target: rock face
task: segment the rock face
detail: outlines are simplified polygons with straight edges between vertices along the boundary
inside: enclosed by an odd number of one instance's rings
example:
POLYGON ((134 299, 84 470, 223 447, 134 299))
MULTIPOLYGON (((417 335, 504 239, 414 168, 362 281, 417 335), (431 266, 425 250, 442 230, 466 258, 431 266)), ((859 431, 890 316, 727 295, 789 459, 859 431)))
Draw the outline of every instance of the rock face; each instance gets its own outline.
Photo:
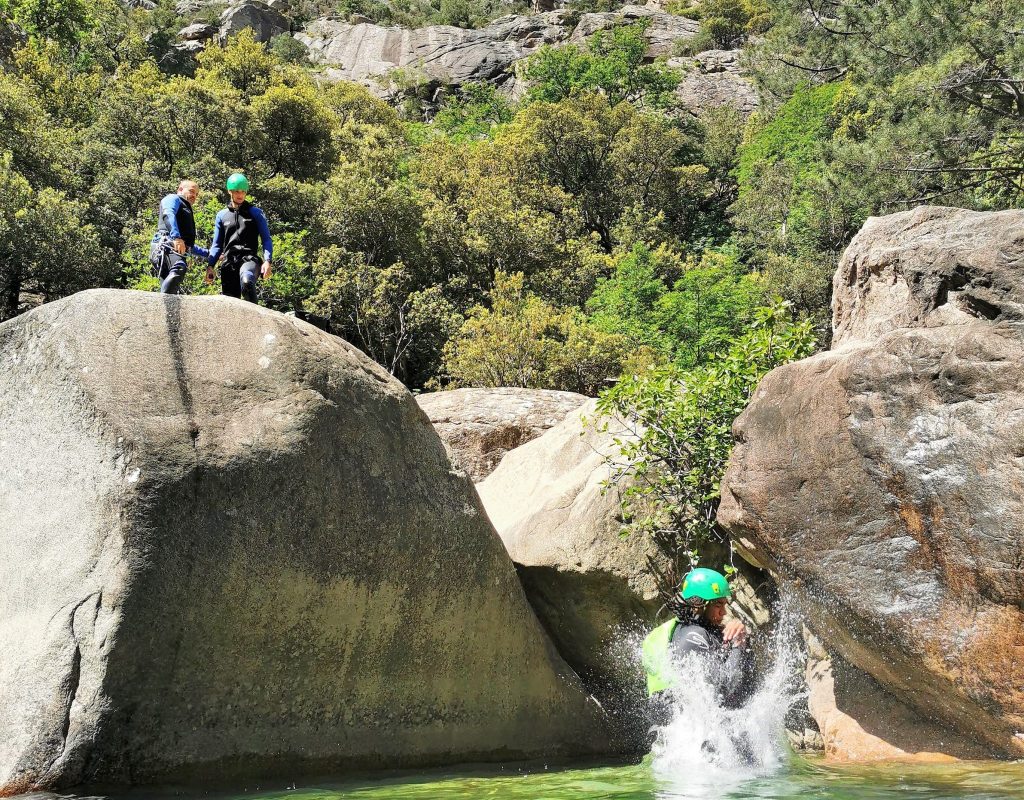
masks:
POLYGON ((452 471, 440 441, 406 389, 345 342, 283 315, 227 298, 191 298, 98 289, 41 307, 0 327, 0 614, 0 793, 92 783, 138 783, 400 766, 599 751, 607 746, 602 723, 573 674, 554 653, 529 607, 511 563, 466 477, 452 471))
POLYGON ((769 373, 734 429, 739 440, 724 482, 719 521, 805 605, 816 633, 838 654, 927 719, 961 735, 966 745, 947 742, 949 754, 968 754, 969 746, 1004 755, 1020 755, 1024 728, 1024 542, 1019 522, 1024 509, 1024 261, 1024 212, 979 213, 947 208, 921 208, 868 221, 845 253, 834 282, 834 350, 769 373))
POLYGON ((320 19, 295 36, 309 48, 311 60, 326 68, 328 77, 359 82, 381 93, 388 74, 399 67, 429 81, 457 85, 472 81, 490 81, 501 84, 512 81, 512 65, 544 44, 578 43, 597 30, 616 24, 627 24, 643 18, 652 20, 646 32, 649 43, 648 57, 666 54, 676 40, 694 35, 698 28, 698 22, 641 6, 626 6, 618 11, 604 14, 583 14, 575 28, 570 28, 568 11, 560 10, 526 16, 505 16, 480 29, 470 30, 447 26, 433 26, 411 30, 368 23, 352 24, 320 19))
POLYGON ((254 33, 255 39, 260 42, 268 42, 275 36, 289 32, 290 26, 288 18, 280 11, 259 0, 244 0, 239 4, 228 7, 221 16, 220 39, 225 40, 245 29, 251 29, 254 33))
POLYGON ((757 90, 751 81, 745 77, 741 69, 738 50, 714 50, 703 52, 692 58, 675 58, 669 60, 667 65, 684 70, 683 78, 676 90, 676 95, 683 106, 698 115, 708 109, 727 107, 734 109, 746 117, 755 111, 759 105, 757 90))
POLYGON ((462 389, 418 395, 417 400, 449 450, 455 463, 464 470, 474 482, 479 482, 490 474, 508 451, 536 438, 588 401, 585 396, 570 392, 513 388, 462 389))

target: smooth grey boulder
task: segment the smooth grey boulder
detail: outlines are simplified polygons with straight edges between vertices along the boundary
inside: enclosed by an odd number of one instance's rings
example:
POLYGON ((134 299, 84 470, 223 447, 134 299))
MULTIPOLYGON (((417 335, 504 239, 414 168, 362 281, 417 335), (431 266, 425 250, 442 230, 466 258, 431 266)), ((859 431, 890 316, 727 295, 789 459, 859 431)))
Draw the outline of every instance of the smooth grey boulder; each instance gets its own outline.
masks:
POLYGON ((273 37, 288 33, 290 29, 290 23, 287 17, 279 10, 260 0, 243 0, 238 4, 229 6, 221 15, 220 39, 224 40, 246 29, 252 30, 256 41, 263 43, 269 42, 273 37))
POLYGON ((707 110, 725 107, 734 109, 746 117, 759 108, 759 97, 753 82, 746 77, 741 67, 738 50, 713 50, 703 52, 691 57, 670 58, 668 66, 683 70, 683 77, 676 89, 675 94, 681 105, 692 113, 698 116, 707 110))
POLYGON ((609 747, 602 718, 572 672, 555 653, 523 595, 515 570, 466 476, 453 471, 434 429, 405 388, 352 346, 301 321, 227 297, 197 298, 97 289, 40 307, 0 326, 0 681, 0 794, 90 784, 248 778, 601 752, 609 747))
POLYGON ((215 26, 203 23, 194 23, 182 29, 178 32, 178 38, 183 41, 190 42, 203 42, 212 39, 217 36, 218 30, 215 26))
POLYGON ((563 33, 550 14, 533 17, 505 17, 477 30, 445 26, 433 26, 417 29, 386 27, 370 23, 351 24, 328 20, 316 20, 295 36, 310 49, 310 57, 313 62, 328 68, 328 76, 335 79, 356 81, 378 89, 393 70, 400 68, 430 80, 457 85, 472 81, 494 81, 509 73, 511 65, 545 42, 553 41, 563 33))
POLYGON ((936 721, 946 730, 945 752, 955 755, 985 752, 1019 757, 1024 746, 1024 536, 1019 523, 1024 505, 1024 211, 972 212, 959 209, 925 207, 868 221, 845 252, 834 281, 833 350, 771 372, 733 428, 738 440, 723 485, 719 522, 803 604, 814 631, 831 651, 867 674, 924 720, 936 721))
POLYGON ((427 415, 451 454, 453 463, 465 470, 474 483, 481 481, 491 473, 508 451, 536 438, 587 402, 588 397, 571 392, 504 387, 494 388, 467 388, 417 395, 417 402, 427 415))

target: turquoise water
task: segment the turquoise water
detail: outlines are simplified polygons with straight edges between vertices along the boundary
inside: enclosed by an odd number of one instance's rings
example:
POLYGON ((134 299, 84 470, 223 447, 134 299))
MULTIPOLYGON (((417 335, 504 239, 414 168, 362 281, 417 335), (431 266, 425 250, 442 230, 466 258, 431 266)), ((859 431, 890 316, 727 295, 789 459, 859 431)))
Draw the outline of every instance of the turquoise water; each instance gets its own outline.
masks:
POLYGON ((498 800, 690 800, 744 800, 748 798, 847 800, 993 800, 1024 797, 1024 763, 966 763, 947 765, 828 766, 818 761, 795 756, 777 775, 743 780, 729 787, 702 786, 688 776, 655 777, 649 764, 557 771, 512 769, 504 773, 439 773, 318 788, 301 788, 280 792, 247 794, 235 797, 266 800, 469 800, 479 798, 498 800))
MULTIPOLYGON (((132 792, 130 798, 183 798, 190 800, 432 800, 732 800, 813 798, 817 800, 1001 800, 1024 797, 1024 762, 965 762, 946 765, 891 764, 868 766, 827 765, 818 759, 791 756, 777 773, 766 777, 719 779, 714 786, 702 785, 698 775, 656 776, 648 760, 638 765, 554 770, 542 766, 437 771, 375 779, 365 778, 349 782, 298 783, 288 789, 268 791, 252 787, 234 792, 207 793, 201 789, 132 792)), ((32 800, 55 800, 55 795, 34 795, 32 800)))

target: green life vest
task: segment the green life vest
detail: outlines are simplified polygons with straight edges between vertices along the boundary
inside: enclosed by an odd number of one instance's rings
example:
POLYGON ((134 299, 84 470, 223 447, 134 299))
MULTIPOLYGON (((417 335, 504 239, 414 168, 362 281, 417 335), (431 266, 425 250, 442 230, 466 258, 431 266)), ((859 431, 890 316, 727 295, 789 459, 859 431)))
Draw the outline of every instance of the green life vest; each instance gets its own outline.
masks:
POLYGON ((642 663, 646 672, 648 696, 652 696, 657 692, 670 688, 675 682, 675 675, 672 669, 669 651, 670 644, 679 621, 677 618, 673 618, 655 629, 644 639, 642 646, 642 663))

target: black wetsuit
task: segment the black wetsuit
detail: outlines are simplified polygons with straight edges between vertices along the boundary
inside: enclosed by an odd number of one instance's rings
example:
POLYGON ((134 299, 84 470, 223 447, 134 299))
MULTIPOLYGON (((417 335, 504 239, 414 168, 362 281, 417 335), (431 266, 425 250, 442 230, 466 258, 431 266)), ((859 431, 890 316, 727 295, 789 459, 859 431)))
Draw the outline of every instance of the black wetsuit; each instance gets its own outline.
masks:
POLYGON ((722 705, 727 708, 736 708, 744 703, 753 690, 753 659, 749 647, 745 644, 741 647, 725 646, 722 627, 706 625, 699 621, 688 625, 681 624, 676 628, 670 644, 670 651, 674 660, 695 652, 709 657, 712 661, 708 670, 708 677, 715 687, 721 699, 722 705))

